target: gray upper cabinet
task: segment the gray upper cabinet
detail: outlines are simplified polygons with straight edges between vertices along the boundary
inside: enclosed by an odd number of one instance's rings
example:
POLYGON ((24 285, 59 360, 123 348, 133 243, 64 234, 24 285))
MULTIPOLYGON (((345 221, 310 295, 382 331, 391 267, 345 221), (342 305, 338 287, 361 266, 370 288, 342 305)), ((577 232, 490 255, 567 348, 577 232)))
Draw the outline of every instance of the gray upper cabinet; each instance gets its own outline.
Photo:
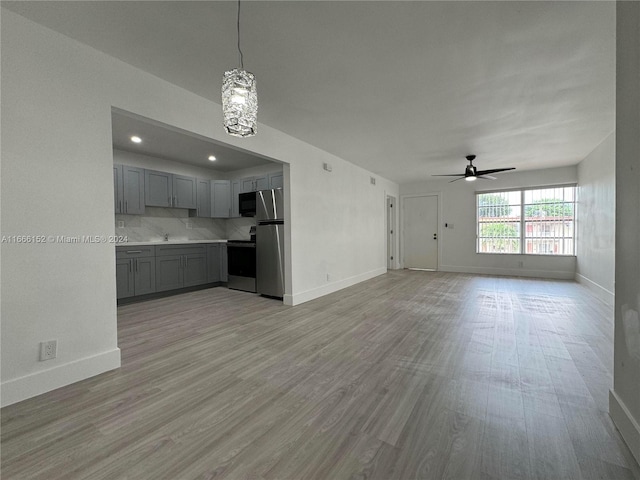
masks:
POLYGON ((280 172, 269 173, 269 187, 267 187, 273 189, 276 188, 283 188, 283 174, 284 173, 280 172))
POLYGON ((165 172, 150 170, 145 170, 145 204, 148 206, 196 209, 197 203, 196 196, 196 178, 192 177, 172 174, 165 172))
POLYGON ((231 183, 231 217, 235 218, 240 217, 239 210, 239 197, 238 197, 241 192, 241 180, 232 180, 231 183))
POLYGON ((179 175, 172 175, 173 183, 173 192, 174 200, 173 207, 181 208, 196 209, 197 205, 196 194, 196 179, 197 178, 179 175))
POLYGON ((216 218, 227 218, 231 216, 231 185, 229 180, 211 180, 211 189, 212 193, 211 198, 211 217, 216 218))
POLYGON ((145 213, 145 203, 144 199, 145 187, 144 170, 140 168, 123 165, 114 165, 114 195, 115 203, 114 207, 115 213, 128 214, 141 214, 145 213))
POLYGON ((122 168, 123 175, 124 211, 121 213, 130 214, 145 214, 145 206, 144 195, 145 191, 144 184, 144 170, 140 168, 123 165, 122 168))
POLYGON ((264 190, 269 188, 269 182, 268 177, 269 176, 265 175, 264 176, 254 177, 255 190, 257 191, 260 190, 264 190))
POLYGON ((145 206, 165 207, 169 207, 173 206, 173 185, 172 174, 164 172, 149 170, 145 170, 145 206))
POLYGON ((241 189, 240 193, 245 193, 255 191, 254 185, 254 181, 253 177, 248 177, 240 180, 241 182, 241 189))
POLYGON ((211 181, 207 179, 197 179, 196 191, 197 197, 197 202, 195 216, 199 217, 210 218, 211 216, 212 199, 211 190, 211 181))
POLYGON ((269 188, 269 182, 268 175, 248 177, 240 179, 241 185, 241 193, 245 193, 255 191, 267 189, 269 188))
POLYGON ((118 165, 114 164, 113 167, 114 180, 113 178, 114 186, 114 202, 115 200, 114 210, 116 214, 122 213, 122 199, 123 195, 122 174, 122 165, 118 165))

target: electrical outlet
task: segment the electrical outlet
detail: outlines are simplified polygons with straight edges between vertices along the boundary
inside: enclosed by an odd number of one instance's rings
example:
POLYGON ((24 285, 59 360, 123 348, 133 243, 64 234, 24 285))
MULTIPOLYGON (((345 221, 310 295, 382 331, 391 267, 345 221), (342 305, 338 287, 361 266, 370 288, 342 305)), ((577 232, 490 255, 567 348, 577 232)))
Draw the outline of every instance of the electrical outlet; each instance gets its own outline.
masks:
POLYGON ((48 340, 50 341, 40 342, 40 361, 50 360, 56 358, 57 352, 57 340, 48 340))
POLYGON ((376 179, 374 177, 370 177, 370 182, 372 185, 376 185, 376 179))
POLYGON ((330 275, 328 272, 326 275, 326 279, 327 281, 331 281, 330 275))
POLYGON ((117 228, 124 228, 125 226, 125 222, 121 220, 117 222, 117 228))

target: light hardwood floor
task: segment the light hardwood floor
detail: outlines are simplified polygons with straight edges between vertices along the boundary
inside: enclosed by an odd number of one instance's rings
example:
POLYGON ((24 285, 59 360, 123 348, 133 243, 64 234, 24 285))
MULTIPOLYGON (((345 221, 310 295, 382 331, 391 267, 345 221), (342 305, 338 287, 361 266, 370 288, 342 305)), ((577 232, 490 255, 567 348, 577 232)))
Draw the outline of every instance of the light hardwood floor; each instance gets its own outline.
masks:
POLYGON ((247 293, 217 288, 121 307, 118 311, 122 368, 2 409, 2 479, 303 479, 616 479, 639 479, 640 471, 607 414, 612 374, 612 311, 576 283, 428 272, 396 271, 294 308, 247 293))

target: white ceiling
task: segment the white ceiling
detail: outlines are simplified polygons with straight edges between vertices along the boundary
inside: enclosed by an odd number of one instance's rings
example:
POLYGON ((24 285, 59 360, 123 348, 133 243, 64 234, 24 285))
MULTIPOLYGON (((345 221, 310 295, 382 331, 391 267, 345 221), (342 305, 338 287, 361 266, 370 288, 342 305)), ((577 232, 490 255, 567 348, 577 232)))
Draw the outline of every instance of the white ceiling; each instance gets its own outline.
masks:
MULTIPOLYGON (((245 68, 257 75, 260 121, 399 183, 428 179, 430 175, 464 171, 466 154, 476 154, 478 169, 509 167, 533 169, 577 164, 615 128, 615 2, 573 1, 496 2, 478 1, 413 2, 395 1, 242 1, 241 38, 245 68)), ((223 71, 237 66, 236 33, 236 1, 108 2, 2 1, 9 9, 218 103, 223 71)))
POLYGON ((114 148, 140 154, 153 156, 223 172, 229 172, 271 163, 269 160, 260 157, 222 144, 196 134, 127 112, 113 109, 112 114, 112 135, 114 148), (142 143, 134 143, 130 140, 133 135, 141 138, 142 143), (207 159, 211 154, 217 159, 213 162, 207 159))

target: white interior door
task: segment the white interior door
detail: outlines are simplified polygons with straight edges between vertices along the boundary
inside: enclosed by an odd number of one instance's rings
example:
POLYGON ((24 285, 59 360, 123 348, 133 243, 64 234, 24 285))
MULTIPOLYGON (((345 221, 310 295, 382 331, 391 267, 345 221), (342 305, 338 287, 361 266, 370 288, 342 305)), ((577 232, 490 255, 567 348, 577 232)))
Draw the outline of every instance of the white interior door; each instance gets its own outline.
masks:
POLYGON ((437 238, 438 228, 438 195, 423 196, 407 197, 403 198, 403 253, 404 267, 420 269, 437 270, 438 264, 438 242, 437 238))

